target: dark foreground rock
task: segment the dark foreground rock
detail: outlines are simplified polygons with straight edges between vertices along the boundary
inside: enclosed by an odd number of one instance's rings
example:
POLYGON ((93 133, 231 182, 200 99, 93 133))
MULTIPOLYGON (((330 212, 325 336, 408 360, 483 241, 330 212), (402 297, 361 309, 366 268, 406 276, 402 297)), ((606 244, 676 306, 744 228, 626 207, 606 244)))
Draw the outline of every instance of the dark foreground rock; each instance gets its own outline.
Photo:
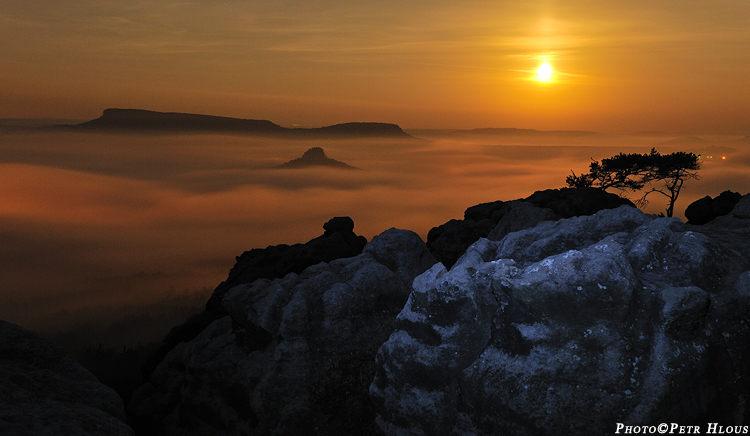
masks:
POLYGON ((308 267, 323 262, 329 262, 336 259, 356 256, 361 253, 367 242, 367 238, 354 234, 354 221, 349 217, 334 217, 323 225, 324 234, 303 244, 269 246, 264 249, 255 249, 245 252, 240 256, 236 258, 236 263, 230 271, 227 279, 218 286, 207 303, 207 312, 219 312, 213 316, 215 319, 226 314, 225 308, 221 304, 224 294, 235 285, 251 283, 260 277, 270 279, 283 277, 290 273, 299 273, 308 267))
POLYGON ((439 263, 414 280, 414 290, 397 320, 397 329, 378 352, 376 377, 369 390, 378 411, 377 425, 388 435, 506 434, 519 435, 556 435, 613 434, 616 423, 651 425, 666 422, 701 425, 711 422, 748 425, 750 414, 746 406, 750 368, 750 265, 747 258, 692 230, 677 219, 649 217, 635 208, 625 206, 586 216, 539 224, 532 228, 507 235, 501 242, 482 239, 473 244, 449 272, 439 263))
POLYGON ((144 374, 146 379, 170 350, 176 345, 193 339, 214 321, 228 315, 227 309, 221 303, 227 291, 237 285, 251 283, 260 278, 270 279, 283 277, 290 273, 300 273, 307 267, 323 262, 329 262, 335 259, 355 256, 361 253, 367 242, 366 238, 354 234, 354 221, 349 217, 334 217, 323 225, 324 234, 303 244, 269 246, 264 249, 252 249, 235 258, 236 262, 225 281, 218 285, 206 304, 206 309, 183 324, 173 328, 163 341, 163 343, 144 365, 144 374))
POLYGON ((702 233, 729 248, 739 256, 750 260, 750 193, 741 198, 730 213, 725 215, 719 216, 707 223, 702 225, 688 226, 691 230, 702 233))
MULTIPOLYGON (((292 435, 313 434, 342 435, 375 433, 374 412, 368 396, 368 387, 374 376, 374 360, 377 350, 394 329, 396 315, 406 303, 413 279, 436 263, 423 241, 414 232, 391 229, 374 238, 359 255, 318 264, 277 279, 260 278, 250 283, 234 284, 218 299, 228 315, 215 320, 193 339, 176 345, 152 373, 148 382, 133 395, 130 410, 138 429, 164 435, 230 434, 235 435, 292 435)), ((236 266, 229 279, 242 274, 236 266)), ((331 225, 337 228, 345 223, 337 222, 331 225)))
POLYGON ((624 205, 634 206, 629 200, 599 189, 589 188, 564 188, 538 191, 525 199, 510 201, 498 201, 476 205, 466 209, 463 220, 453 220, 432 229, 428 234, 427 244, 436 259, 450 268, 469 246, 482 237, 497 241, 509 233, 531 227, 543 221, 593 214, 601 210, 614 208, 624 205))
POLYGON ((132 431, 125 423, 125 413, 121 399, 113 390, 100 383, 97 379, 71 358, 51 340, 10 323, 0 320, 0 432, 3 436, 74 435, 132 435, 132 431))
POLYGON ((713 199, 709 196, 704 197, 690 204, 685 211, 685 216, 688 220, 688 224, 701 225, 705 224, 720 216, 728 215, 743 196, 738 193, 730 191, 725 191, 713 199))

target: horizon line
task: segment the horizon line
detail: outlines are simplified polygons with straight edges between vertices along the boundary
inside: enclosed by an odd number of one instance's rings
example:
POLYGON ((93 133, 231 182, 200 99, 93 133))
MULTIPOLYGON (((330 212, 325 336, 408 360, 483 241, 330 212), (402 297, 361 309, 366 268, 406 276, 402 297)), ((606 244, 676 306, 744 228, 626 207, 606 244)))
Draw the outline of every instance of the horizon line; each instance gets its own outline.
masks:
POLYGON ((409 127, 402 127, 400 123, 379 121, 343 121, 332 124, 312 125, 297 123, 279 124, 269 119, 245 118, 223 115, 217 115, 193 112, 161 111, 139 108, 119 108, 109 107, 102 110, 100 116, 95 118, 43 117, 0 117, 0 128, 24 128, 28 129, 52 127, 67 127, 76 126, 100 119, 107 110, 132 111, 139 111, 157 114, 184 115, 189 115, 246 121, 267 121, 289 130, 319 129, 329 127, 350 124, 389 124, 396 125, 404 131, 419 131, 450 132, 463 133, 487 131, 511 131, 548 134, 565 133, 610 135, 713 135, 746 137, 750 136, 750 132, 737 132, 729 133, 725 132, 695 131, 642 130, 632 131, 604 131, 575 128, 567 129, 552 129, 548 130, 532 127, 504 126, 452 127, 427 127, 423 126, 409 127))

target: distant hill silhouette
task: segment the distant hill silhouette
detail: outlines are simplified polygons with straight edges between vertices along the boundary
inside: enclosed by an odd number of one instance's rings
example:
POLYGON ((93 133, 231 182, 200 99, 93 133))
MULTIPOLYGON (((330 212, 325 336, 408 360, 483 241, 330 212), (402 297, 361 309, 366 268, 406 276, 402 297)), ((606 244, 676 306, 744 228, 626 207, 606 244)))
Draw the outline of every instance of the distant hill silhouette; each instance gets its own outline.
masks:
POLYGON ((701 154, 712 155, 716 156, 734 153, 738 149, 727 146, 722 145, 718 146, 712 145, 700 150, 701 154))
POLYGON ((601 135, 599 133, 590 131, 543 131, 532 129, 506 128, 478 128, 467 131, 468 133, 481 134, 506 135, 540 136, 568 136, 573 137, 601 135))
POLYGON ((366 136, 379 137, 410 137, 397 124, 379 123, 347 123, 318 128, 286 128, 267 120, 257 120, 195 114, 151 111, 139 109, 105 109, 101 117, 84 123, 59 127, 83 131, 105 131, 187 133, 212 132, 240 133, 270 135, 279 135, 302 138, 311 136, 318 137, 366 136))
POLYGON ((695 136, 686 136, 684 137, 680 137, 664 141, 659 143, 659 145, 704 145, 709 142, 702 138, 695 136))
POLYGON ((320 133, 325 135, 346 136, 357 136, 361 135, 380 136, 409 136, 397 124, 367 122, 353 122, 349 123, 345 123, 314 129, 294 129, 303 132, 307 130, 312 133, 320 133))
POLYGON ((290 169, 305 168, 317 166, 321 166, 345 169, 359 169, 343 162, 336 160, 327 157, 322 147, 312 147, 305 152, 302 157, 286 162, 277 168, 290 169))
POLYGON ((132 130, 155 131, 185 131, 189 132, 206 131, 253 132, 264 133, 279 133, 286 129, 276 124, 265 120, 255 120, 183 113, 159 112, 137 109, 105 109, 101 117, 84 123, 73 126, 77 129, 88 130, 132 130))
POLYGON ((0 118, 0 130, 31 130, 58 126, 62 124, 72 124, 79 123, 83 120, 49 118, 0 118))
POLYGON ((460 129, 449 130, 441 129, 416 129, 411 132, 417 135, 422 134, 439 134, 440 136, 459 137, 501 136, 528 137, 560 137, 571 138, 599 136, 601 133, 589 131, 545 131, 532 129, 510 128, 478 128, 476 129, 468 129, 464 130, 460 129))

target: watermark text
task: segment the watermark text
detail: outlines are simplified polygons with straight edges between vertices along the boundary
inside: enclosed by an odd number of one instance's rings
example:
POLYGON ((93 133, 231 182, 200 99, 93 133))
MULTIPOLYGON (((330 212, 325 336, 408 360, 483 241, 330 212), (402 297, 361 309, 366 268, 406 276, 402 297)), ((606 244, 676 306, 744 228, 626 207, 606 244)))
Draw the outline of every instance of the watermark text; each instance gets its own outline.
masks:
POLYGON ((662 423, 654 425, 629 425, 622 423, 616 423, 615 434, 641 435, 662 434, 702 434, 725 435, 745 435, 750 434, 750 426, 738 425, 722 425, 718 423, 709 423, 705 426, 683 425, 676 423, 662 423))

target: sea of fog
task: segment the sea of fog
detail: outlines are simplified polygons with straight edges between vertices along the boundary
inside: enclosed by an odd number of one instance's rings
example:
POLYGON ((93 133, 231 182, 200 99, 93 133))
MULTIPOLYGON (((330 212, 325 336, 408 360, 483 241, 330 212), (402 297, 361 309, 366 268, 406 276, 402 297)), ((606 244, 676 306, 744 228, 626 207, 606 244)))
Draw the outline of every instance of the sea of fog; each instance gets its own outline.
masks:
MULTIPOLYGON (((727 190, 750 193, 750 141, 747 137, 648 133, 626 136, 580 133, 409 131, 416 139, 283 140, 233 135, 140 135, 8 130, 0 135, 0 318, 42 332, 88 331, 94 340, 128 344, 156 339, 200 308, 243 251, 270 245, 304 242, 322 234, 322 225, 333 216, 352 216, 356 232, 370 239, 390 227, 414 230, 425 240, 428 230, 453 218, 462 218, 465 208, 483 202, 524 198, 537 190, 563 187, 567 174, 587 172, 589 163, 622 152, 647 152, 654 146, 661 152, 688 151, 702 155, 701 179, 686 182, 675 211, 682 218, 689 202, 727 190), (329 157, 359 167, 359 171, 319 168, 290 170, 274 168, 316 146, 323 148, 329 157)), ((646 211, 654 214, 665 210, 666 202, 654 195, 646 211)))

